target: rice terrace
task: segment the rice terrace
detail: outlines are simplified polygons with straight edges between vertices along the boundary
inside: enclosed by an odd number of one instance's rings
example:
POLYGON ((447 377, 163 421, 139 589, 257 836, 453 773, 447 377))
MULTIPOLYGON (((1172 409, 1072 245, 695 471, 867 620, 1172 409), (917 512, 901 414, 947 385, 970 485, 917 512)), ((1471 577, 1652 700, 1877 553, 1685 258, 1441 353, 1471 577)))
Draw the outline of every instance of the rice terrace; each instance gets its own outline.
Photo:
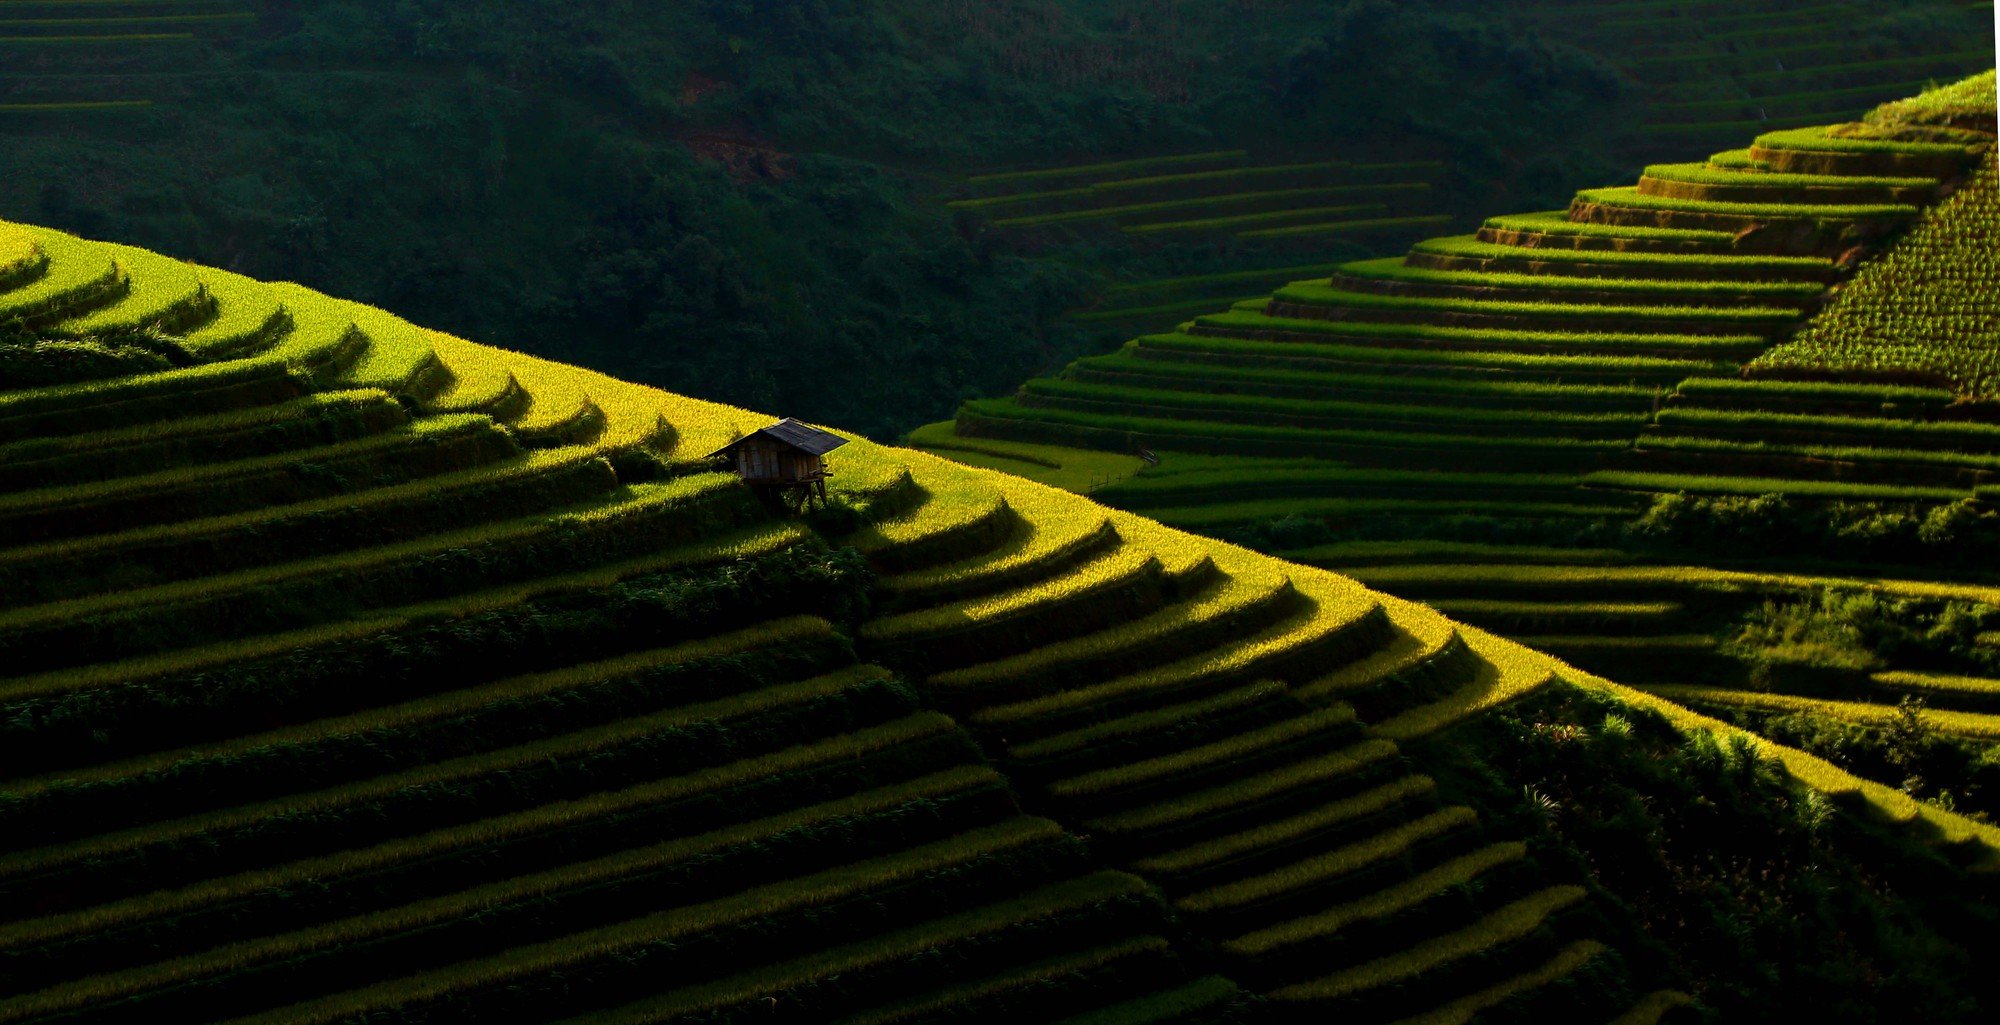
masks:
POLYGON ((1951 0, 1435 0, 757 0, 559 5, 522 0, 0 0, 0 1023, 954 1025, 1991 1022, 2000 1010, 2000 183, 1992 5, 1951 0))

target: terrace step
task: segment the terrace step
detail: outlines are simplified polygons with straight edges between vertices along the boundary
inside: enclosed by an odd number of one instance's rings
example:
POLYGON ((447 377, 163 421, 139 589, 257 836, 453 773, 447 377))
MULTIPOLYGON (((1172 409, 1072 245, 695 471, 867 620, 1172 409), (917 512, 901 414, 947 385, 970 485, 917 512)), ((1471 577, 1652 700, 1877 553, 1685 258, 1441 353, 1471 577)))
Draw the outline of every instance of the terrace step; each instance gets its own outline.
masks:
MULTIPOLYGON (((889 778, 827 793, 794 792, 789 799, 740 785, 707 795, 737 797, 743 804, 718 822, 714 814, 673 822, 672 812, 702 775, 667 777, 405 837, 335 855, 276 864, 17 925, 10 939, 38 937, 44 945, 9 951, 23 981, 38 985, 165 960, 185 950, 246 943, 277 933, 392 909, 434 893, 481 887, 501 891, 519 876, 598 866, 599 882, 617 882, 616 860, 637 861, 664 839, 697 855, 735 856, 737 873, 772 859, 749 845, 785 846, 787 832, 819 829, 817 857, 899 841, 892 830, 914 802, 934 802, 936 813, 906 827, 913 843, 987 825, 1015 814, 1003 779, 990 770, 963 764, 924 774, 886 760, 875 770, 889 778), (310 878, 315 890, 309 897, 286 891, 310 878), (827 831, 824 826, 852 819, 849 831, 827 831), (79 933, 79 926, 95 919, 102 927, 79 933)), ((712 778, 740 768, 740 763, 706 770, 712 778)), ((834 737, 815 737, 818 747, 829 748, 834 737)))
POLYGON ((1668 601, 1646 602, 1602 602, 1483 599, 1440 599, 1432 602, 1433 607, 1446 615, 1495 630, 1543 633, 1551 631, 1586 632, 1591 629, 1615 630, 1621 633, 1665 633, 1678 626, 1685 610, 1680 603, 1668 601))
POLYGON ((1298 710, 1294 716, 1186 748, 1127 763, 1107 765, 1081 774, 1053 780, 1044 787, 1049 798, 1066 810, 1085 816, 1152 803, 1170 794, 1215 786, 1293 763, 1312 754, 1324 754, 1359 736, 1359 724, 1350 707, 1333 706, 1313 711, 1298 710))
POLYGON ((158 646, 175 647, 298 628, 333 620, 365 618, 371 610, 442 598, 466 590, 516 583, 557 568, 579 570, 742 528, 755 514, 733 479, 718 476, 642 486, 608 500, 416 538, 407 542, 265 564, 231 574, 217 574, 159 587, 116 591, 84 599, 27 606, 0 612, 0 646, 19 673, 54 668, 76 657, 97 660, 140 655, 158 646))
POLYGON ((1052 643, 1087 634, 1159 608, 1166 599, 1169 584, 1160 561, 1144 549, 1122 544, 1031 590, 1017 591, 873 619, 862 627, 861 640, 898 664, 933 671, 975 664, 1026 647, 1052 643))
POLYGON ((1137 359, 1205 366, 1325 373, 1436 378, 1445 381, 1517 382, 1543 384, 1569 381, 1636 386, 1671 387, 1691 377, 1737 372, 1737 364, 1706 361, 1682 352, 1679 357, 1563 355, 1529 355, 1482 347, 1472 340, 1459 349, 1374 346, 1364 339, 1350 342, 1337 337, 1255 341, 1231 339, 1221 330, 1141 337, 1128 343, 1127 350, 1137 359))
POLYGON ((1911 143, 1833 138, 1821 127, 1761 134, 1749 149, 1749 156, 1781 173, 1847 176, 1908 176, 1950 180, 1963 173, 1973 155, 1967 146, 1935 143, 1911 143))
POLYGON ((498 462, 521 454, 511 437, 484 417, 429 420, 356 440, 227 462, 216 462, 96 483, 18 491, 0 497, 0 531, 15 545, 60 541, 322 499, 353 492, 357 487, 385 487, 498 462))
POLYGON ((358 710, 337 700, 299 700, 286 710, 287 725, 256 724, 216 739, 8 779, 13 800, 0 818, 24 842, 45 843, 281 795, 310 781, 328 778, 336 765, 352 776, 377 772, 544 736, 563 725, 590 726, 622 715, 728 697, 832 671, 852 661, 827 622, 809 617, 788 617, 717 635, 631 651, 548 670, 438 687, 403 686, 376 705, 358 710), (517 710, 524 704, 550 704, 560 701, 562 716, 522 717, 517 710), (386 749, 376 743, 385 734, 407 738, 404 746, 386 749))
POLYGON ((62 597, 161 583, 247 568, 280 558, 342 551, 412 539, 430 533, 428 518, 418 512, 450 511, 456 522, 470 524, 534 513, 599 497, 618 485, 609 463, 586 452, 553 452, 432 477, 408 483, 241 513, 139 528, 80 539, 0 550, 0 593, 62 597))
POLYGON ((1500 272, 1439 270, 1408 264, 1400 258, 1345 265, 1329 279, 1330 289, 1346 293, 1506 303, 1535 302, 1606 306, 1806 308, 1818 302, 1822 289, 1810 282, 1773 282, 1689 277, 1664 279, 1629 276, 1565 276, 1561 267, 1546 267, 1541 274, 1523 275, 1500 272))
POLYGON ((1489 218, 1474 234, 1477 241, 1511 248, 1524 254, 1536 250, 1663 254, 1739 255, 1732 234, 1727 231, 1636 226, 1572 220, 1567 210, 1489 218))
POLYGON ((1833 205, 1903 204, 1923 206, 1933 201, 1938 184, 1936 178, 1916 177, 1899 178, 1786 174, 1766 171, 1742 172, 1701 164, 1660 164, 1647 167, 1635 188, 1644 195, 1712 202, 1735 202, 1760 204, 1833 205))
POLYGON ((1067 370, 1061 380, 1135 389, 1362 403, 1395 406, 1443 403, 1481 409, 1533 408, 1548 411, 1649 411, 1658 394, 1654 389, 1633 385, 1546 384, 1530 381, 1512 381, 1498 375, 1484 375, 1495 380, 1464 380, 1444 375, 1305 371, 1159 358, 1159 353, 1132 346, 1123 353, 1079 360, 1067 370))
POLYGON ((1311 854, 1290 863, 1262 870, 1253 863, 1241 874, 1219 873, 1202 888, 1175 896, 1175 906, 1184 914, 1194 917, 1203 927, 1234 935, 1266 928, 1295 917, 1302 909, 1327 906, 1361 897, 1404 875, 1409 857, 1443 857, 1465 849, 1476 834, 1476 814, 1469 808, 1457 806, 1434 810, 1388 827, 1365 838, 1311 854))
POLYGON ((1412 267, 1445 271, 1541 275, 1551 274, 1577 278, 1625 278, 1669 281, 1684 280, 1829 283, 1837 276, 1833 262, 1824 258, 1700 255, 1512 246, 1480 241, 1476 236, 1460 236, 1417 243, 1404 261, 1412 267))
POLYGON ((118 301, 130 286, 109 250, 62 233, 23 225, 17 229, 29 236, 41 252, 42 260, 33 271, 10 275, 10 288, 0 294, 0 322, 18 322, 31 328, 82 315, 118 301))
POLYGON ((1500 331, 1549 332, 1641 333, 1771 337, 1794 325, 1799 311, 1781 306, 1661 306, 1627 303, 1603 306, 1570 305, 1553 293, 1538 294, 1537 301, 1491 302, 1480 299, 1407 297, 1346 291, 1338 287, 1296 283, 1278 291, 1262 312, 1271 318, 1332 320, 1350 324, 1414 324, 1500 331))
POLYGON ((1073 680, 1106 678, 1135 673, 1209 651, 1236 638, 1253 635, 1297 614, 1307 603, 1284 575, 1269 573, 1238 577, 1216 572, 1181 596, 1140 617, 994 660, 930 675, 925 687, 950 707, 971 707, 1027 699, 1050 692, 1073 680))
POLYGON ((1307 593, 1308 604, 1269 627, 1216 650, 1094 684, 1079 686, 1012 703, 987 706, 967 716, 974 726, 1017 743, 1074 730, 1125 716, 1181 703, 1217 688, 1265 679, 1293 679, 1321 665, 1355 660, 1383 644, 1392 632, 1385 613, 1371 602, 1335 602, 1307 593))
MULTIPOLYGON (((1517 900, 1454 932, 1430 937, 1402 950, 1329 974, 1279 987, 1268 995, 1280 1003, 1308 1005, 1374 1016, 1401 1002, 1406 1007, 1418 992, 1434 998, 1448 976, 1454 989, 1470 988, 1453 968, 1478 954, 1503 948, 1535 965, 1548 957, 1546 942, 1535 942, 1549 916, 1584 899, 1581 887, 1556 886, 1517 900), (1418 980, 1433 980, 1422 986, 1392 985, 1418 980)), ((1470 975, 1481 984, 1491 975, 1510 976, 1508 958, 1494 958, 1470 975)))
POLYGON ((1241 880, 1363 841, 1436 809, 1435 780, 1418 774, 1393 777, 1373 787, 1288 814, 1280 815, 1186 846, 1153 852, 1131 863, 1134 869, 1177 893, 1203 890, 1231 880, 1241 880))
POLYGON ((0 494, 24 490, 105 481, 146 473, 262 457, 292 450, 359 440, 408 424, 408 412, 383 392, 364 391, 314 394, 295 400, 205 416, 185 417, 152 424, 46 439, 29 439, 0 446, 0 494))
POLYGON ((111 431, 191 416, 226 413, 252 407, 286 402, 303 397, 308 391, 277 363, 246 362, 217 364, 194 371, 181 370, 122 378, 110 381, 0 396, 0 444, 111 431))
POLYGON ((1917 215, 1918 208, 1907 204, 1853 205, 1710 203, 1649 195, 1630 188, 1610 188, 1580 192, 1569 210, 1572 221, 1635 228, 1658 228, 1728 232, 1736 237, 1736 246, 1743 251, 1833 255, 1858 245, 1879 241, 1901 229, 1917 215))

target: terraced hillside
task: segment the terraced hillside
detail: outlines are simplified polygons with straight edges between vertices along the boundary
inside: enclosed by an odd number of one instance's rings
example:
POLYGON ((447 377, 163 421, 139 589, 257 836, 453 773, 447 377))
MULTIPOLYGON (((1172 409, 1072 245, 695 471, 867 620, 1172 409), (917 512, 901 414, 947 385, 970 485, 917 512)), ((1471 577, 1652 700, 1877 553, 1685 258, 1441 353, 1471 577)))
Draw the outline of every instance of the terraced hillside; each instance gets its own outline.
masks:
MULTIPOLYGON (((1577 863, 1464 802, 1406 752, 1507 704, 1572 692, 1661 724, 1731 730, 1339 576, 1192 536, 1053 488, 857 440, 836 454, 839 507, 808 521, 775 515, 706 456, 768 418, 461 341, 351 302, 30 227, 0 224, 0 352, 10 388, 0 392, 0 708, 0 1021, 920 1021, 1203 1022, 1319 1019, 1463 1021, 1481 1013, 1645 1022, 1686 1001, 1664 959, 1620 957, 1605 941, 1649 942, 1577 863)), ((1816 789, 1850 800, 1857 829, 1891 831, 1973 867, 1997 863, 2000 834, 1773 744, 1763 750, 1816 789)))
POLYGON ((1987 570, 2000 416, 1990 399, 1996 295, 1992 73, 1873 113, 1870 123, 1771 132, 1701 163, 1651 165, 1636 186, 1583 190, 1568 210, 1489 218, 1476 234, 1421 242, 1404 258, 1356 262, 1078 363, 1005 399, 969 402, 956 421, 917 432, 920 446, 1036 477, 1062 465, 1094 468, 1060 482, 1179 527, 1246 540, 1295 560, 1336 568, 1626 682, 1713 707, 1812 712, 1878 727, 1904 719, 1903 698, 1920 699, 1923 727, 1975 741, 1970 757, 1998 739, 2000 591, 1987 570))
POLYGON ((164 86, 198 66, 206 49, 245 31, 257 18, 256 6, 237 0, 5 0, 0 11, 0 121, 69 120, 153 105, 164 86))
POLYGON ((1856 116, 1878 103, 1920 91, 1928 82, 1955 79, 1993 63, 1993 5, 1952 0, 1877 5, 1856 0, 1714 2, 1710 0, 1637 0, 1606 4, 1531 4, 1522 13, 1542 31, 1598 52, 1644 86, 1649 116, 1633 140, 1642 151, 1671 153, 1706 144, 1722 145, 1751 133, 1820 124, 1856 116), (1938 41, 1955 37, 1957 42, 1940 48, 1938 41))
POLYGON ((950 208, 1009 232, 1080 234, 1109 233, 1130 245, 1173 245, 1227 238, 1245 246, 1249 260, 1274 264, 1274 268, 1124 282, 1113 286, 1098 305, 1071 314, 1079 322, 1138 330, 1173 323, 1188 314, 1264 290, 1314 268, 1297 265, 1327 240, 1375 240, 1406 238, 1450 219, 1436 210, 1432 183, 1444 167, 1440 162, 1259 161, 1243 150, 1230 150, 975 175, 965 181, 966 196, 948 202, 950 208))

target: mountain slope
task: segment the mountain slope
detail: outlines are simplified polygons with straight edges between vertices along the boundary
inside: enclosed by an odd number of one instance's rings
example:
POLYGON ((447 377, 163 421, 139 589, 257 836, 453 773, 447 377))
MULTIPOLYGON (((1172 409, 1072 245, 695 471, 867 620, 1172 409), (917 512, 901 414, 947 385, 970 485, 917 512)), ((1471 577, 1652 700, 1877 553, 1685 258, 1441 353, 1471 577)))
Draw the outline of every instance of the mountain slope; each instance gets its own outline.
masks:
MULTIPOLYGON (((1577 845, 1536 828, 1514 778, 1461 763, 1478 746, 1453 739, 1535 707, 1538 736, 1600 735, 1600 755, 1652 763, 1716 748, 1675 728, 1737 732, 1337 575, 1176 531, 1053 488, 858 440, 835 453, 836 506, 805 520, 776 514, 705 456, 768 418, 449 337, 365 306, 27 226, 0 225, 8 390, 0 393, 1 554, 0 877, 1 1021, 770 1020, 1236 1021, 1344 1014, 1367 1020, 1551 1013, 1598 1019, 1659 1013, 1699 977, 1648 955, 1658 942, 1577 845)), ((1758 744, 1802 781, 1851 803, 1857 848, 1974 887, 2000 851, 2000 834, 1770 743, 1758 744)), ((1740 748, 1714 763, 1745 779, 1746 823, 1816 800, 1740 748)), ((1907 898, 1870 891, 1855 898, 1880 911, 1907 898)))
POLYGON ((1329 278, 1302 281, 1026 383, 1015 397, 967 403, 956 422, 916 432, 917 445, 1032 476, 1080 458, 1073 448, 1148 453, 1071 484, 1117 506, 1333 568, 1547 649, 1588 669, 1708 707, 1942 803, 2000 813, 2000 788, 1984 754, 2000 733, 1991 698, 2000 598, 1986 569, 2000 536, 1989 508, 1996 434, 1987 368, 2000 268, 1993 261, 1992 73, 1877 110, 1865 123, 1771 132, 1702 163, 1651 165, 1634 187, 1582 190, 1568 211, 1493 217, 1474 235, 1419 242, 1405 258, 1342 263, 1329 278), (1882 728, 1901 722, 1914 732, 1902 751, 1882 728))

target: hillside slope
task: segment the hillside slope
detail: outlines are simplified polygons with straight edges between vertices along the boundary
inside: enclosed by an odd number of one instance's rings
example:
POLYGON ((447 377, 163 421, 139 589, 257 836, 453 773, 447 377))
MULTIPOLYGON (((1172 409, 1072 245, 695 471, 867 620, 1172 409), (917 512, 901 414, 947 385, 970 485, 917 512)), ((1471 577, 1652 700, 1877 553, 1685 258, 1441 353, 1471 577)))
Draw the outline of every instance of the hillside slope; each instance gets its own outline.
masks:
MULTIPOLYGON (((1736 965, 1697 969, 1701 936, 1660 937, 1626 903, 1643 891, 1587 867, 1603 828, 1554 834, 1515 788, 1593 758, 1628 767, 1688 764, 1674 788, 1724 786, 1737 839, 1823 850, 1825 808, 1747 753, 1674 730, 1725 727, 1341 577, 1172 530, 1059 490, 859 440, 836 453, 837 505, 807 520, 775 515, 705 455, 768 418, 473 344, 350 302, 28 226, 1 225, 0 476, 0 621, 1 1021, 718 1020, 1212 1022, 1320 1016, 1458 1021, 1483 1013, 1651 1020, 1701 990, 1721 1007, 1761 988, 1736 965), (1499 710, 1535 706, 1530 739, 1493 750, 1554 760, 1519 779, 1475 760, 1465 727, 1517 723, 1499 710)), ((1901 920, 1922 901, 1880 873, 1978 886, 2000 851, 2000 834, 1766 742, 1758 749, 1846 807, 1839 829, 1866 855, 1815 864, 1879 877, 1839 887, 1846 911, 1901 920)), ((1678 854, 1721 887, 1763 886, 1709 838, 1678 854)), ((1933 940, 1864 955, 1949 963, 1933 940)))
POLYGON ((1491 217, 1476 234, 1419 242, 1406 258, 1360 261, 1079 362, 1004 399, 969 402, 955 422, 918 431, 913 441, 950 456, 1061 482, 1111 504, 1352 574, 1615 677, 1841 756, 1847 764, 1931 800, 2000 814, 2000 779, 1992 775, 2000 598, 1989 563, 2000 535, 1990 508, 1997 434, 1990 372, 2000 270, 1995 258, 1992 73, 1875 111, 1866 123, 1772 132, 1702 163, 1651 165, 1635 186, 1581 191, 1568 211, 1491 217))

